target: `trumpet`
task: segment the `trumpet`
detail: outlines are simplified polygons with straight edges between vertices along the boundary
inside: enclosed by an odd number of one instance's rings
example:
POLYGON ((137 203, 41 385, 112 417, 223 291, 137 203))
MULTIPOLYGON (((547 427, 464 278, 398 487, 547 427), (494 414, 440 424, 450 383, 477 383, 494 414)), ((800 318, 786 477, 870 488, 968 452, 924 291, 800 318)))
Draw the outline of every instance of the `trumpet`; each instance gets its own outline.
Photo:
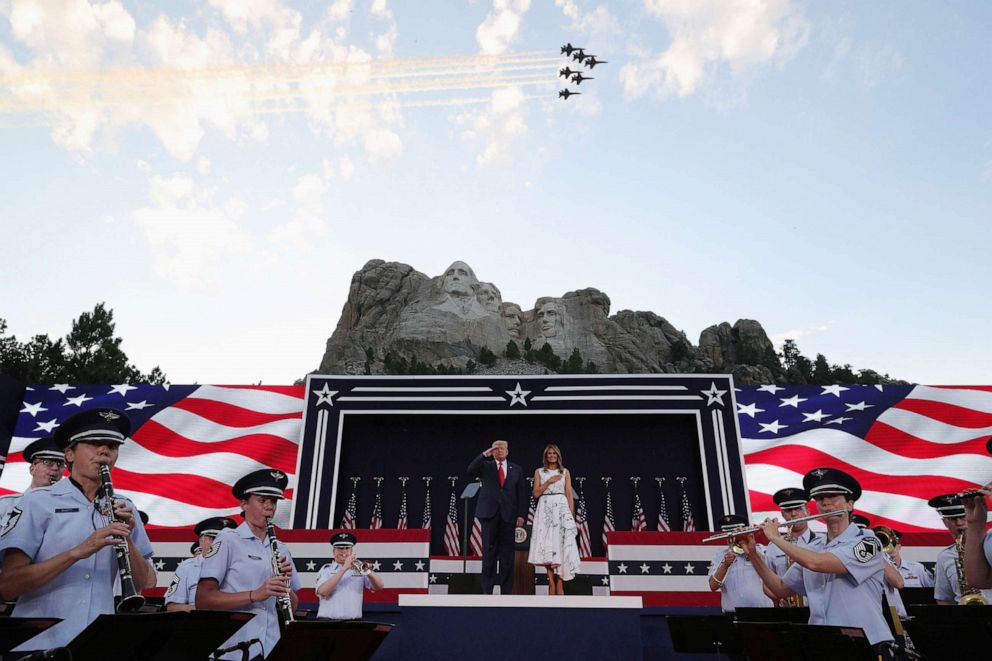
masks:
POLYGON ((362 576, 366 576, 372 573, 372 566, 368 563, 357 559, 352 560, 352 569, 357 573, 362 576))
MULTIPOLYGON (((751 526, 742 528, 708 537, 702 540, 703 543, 733 538, 757 532, 761 530, 761 525, 753 525, 751 526)), ((815 514, 790 520, 779 524, 779 528, 790 528, 799 523, 816 519, 825 518, 847 514, 849 510, 841 509, 823 513, 815 514)))
POLYGON ((883 546, 882 550, 886 555, 891 556, 895 549, 898 539, 894 531, 889 527, 882 525, 877 525, 872 528, 872 530, 883 546))

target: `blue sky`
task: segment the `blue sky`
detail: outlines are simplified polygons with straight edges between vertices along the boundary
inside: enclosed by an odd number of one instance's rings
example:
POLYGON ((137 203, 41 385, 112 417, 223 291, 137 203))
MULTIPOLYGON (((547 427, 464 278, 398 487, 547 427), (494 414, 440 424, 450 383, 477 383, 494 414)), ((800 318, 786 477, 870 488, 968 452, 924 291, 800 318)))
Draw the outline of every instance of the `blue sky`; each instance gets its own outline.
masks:
POLYGON ((66 334, 71 319, 101 300, 114 309, 127 354, 144 371, 158 363, 175 383, 289 383, 316 366, 345 302, 352 274, 371 258, 396 260, 434 276, 458 258, 527 310, 539 298, 591 286, 610 294, 612 309, 655 310, 695 340, 706 326, 743 317, 757 319, 776 340, 793 336, 806 353, 924 383, 990 383, 988 253, 992 240, 992 120, 989 71, 992 7, 983 2, 813 2, 504 0, 463 2, 216 0, 170 4, 75 0, 0 0, 0 220, 0 313, 21 340, 35 333, 66 334), (576 98, 556 100, 560 43, 584 45, 604 60, 576 98))

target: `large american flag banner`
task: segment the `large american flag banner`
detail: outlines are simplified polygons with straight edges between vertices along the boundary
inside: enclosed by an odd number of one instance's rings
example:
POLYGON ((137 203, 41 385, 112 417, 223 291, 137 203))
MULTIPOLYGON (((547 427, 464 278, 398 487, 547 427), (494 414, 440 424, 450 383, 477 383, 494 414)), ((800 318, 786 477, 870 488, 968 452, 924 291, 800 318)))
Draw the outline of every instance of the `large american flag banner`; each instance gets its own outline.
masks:
POLYGON ((266 467, 276 468, 289 475, 288 500, 281 501, 274 520, 278 526, 287 526, 296 479, 297 453, 301 426, 303 388, 295 386, 131 385, 30 385, 25 392, 0 482, 0 495, 23 491, 30 483, 28 467, 20 453, 31 441, 53 433, 59 424, 79 411, 99 407, 110 407, 125 411, 132 421, 132 438, 122 448, 112 477, 117 491, 131 498, 138 508, 149 515, 151 527, 188 527, 207 517, 239 515, 240 509, 230 490, 235 481, 249 472, 266 467))
POLYGON ((992 386, 945 387, 915 386, 786 386, 766 385, 740 388, 736 398, 751 506, 756 518, 778 511, 770 496, 782 487, 800 486, 804 473, 821 466, 837 467, 856 477, 864 491, 855 508, 872 520, 873 525, 884 524, 904 532, 945 530, 938 515, 926 502, 935 495, 960 491, 992 480, 992 460, 984 446, 992 431, 992 386))

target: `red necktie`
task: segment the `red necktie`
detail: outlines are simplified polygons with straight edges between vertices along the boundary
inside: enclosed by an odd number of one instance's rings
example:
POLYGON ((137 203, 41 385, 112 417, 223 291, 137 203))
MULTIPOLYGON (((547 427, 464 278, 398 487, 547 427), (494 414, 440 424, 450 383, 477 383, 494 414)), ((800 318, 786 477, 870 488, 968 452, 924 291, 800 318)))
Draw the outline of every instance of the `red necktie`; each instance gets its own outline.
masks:
POLYGON ((498 467, 499 481, 501 488, 504 486, 505 480, 505 473, 502 462, 498 462, 498 467))

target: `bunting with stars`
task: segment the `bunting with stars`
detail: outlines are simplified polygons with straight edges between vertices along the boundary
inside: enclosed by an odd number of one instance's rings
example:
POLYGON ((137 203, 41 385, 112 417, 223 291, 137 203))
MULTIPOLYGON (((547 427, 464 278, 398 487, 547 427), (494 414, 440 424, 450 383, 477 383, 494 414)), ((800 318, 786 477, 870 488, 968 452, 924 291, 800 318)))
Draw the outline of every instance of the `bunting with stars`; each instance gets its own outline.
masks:
POLYGON ((945 530, 937 513, 925 503, 936 494, 957 492, 987 482, 992 473, 992 459, 984 448, 992 431, 992 386, 943 387, 892 385, 861 385, 793 386, 764 385, 741 388, 736 396, 750 501, 756 517, 779 511, 770 498, 780 488, 799 485, 805 472, 824 466, 839 468, 856 478, 864 491, 856 507, 876 524, 887 525, 903 532, 945 530))

